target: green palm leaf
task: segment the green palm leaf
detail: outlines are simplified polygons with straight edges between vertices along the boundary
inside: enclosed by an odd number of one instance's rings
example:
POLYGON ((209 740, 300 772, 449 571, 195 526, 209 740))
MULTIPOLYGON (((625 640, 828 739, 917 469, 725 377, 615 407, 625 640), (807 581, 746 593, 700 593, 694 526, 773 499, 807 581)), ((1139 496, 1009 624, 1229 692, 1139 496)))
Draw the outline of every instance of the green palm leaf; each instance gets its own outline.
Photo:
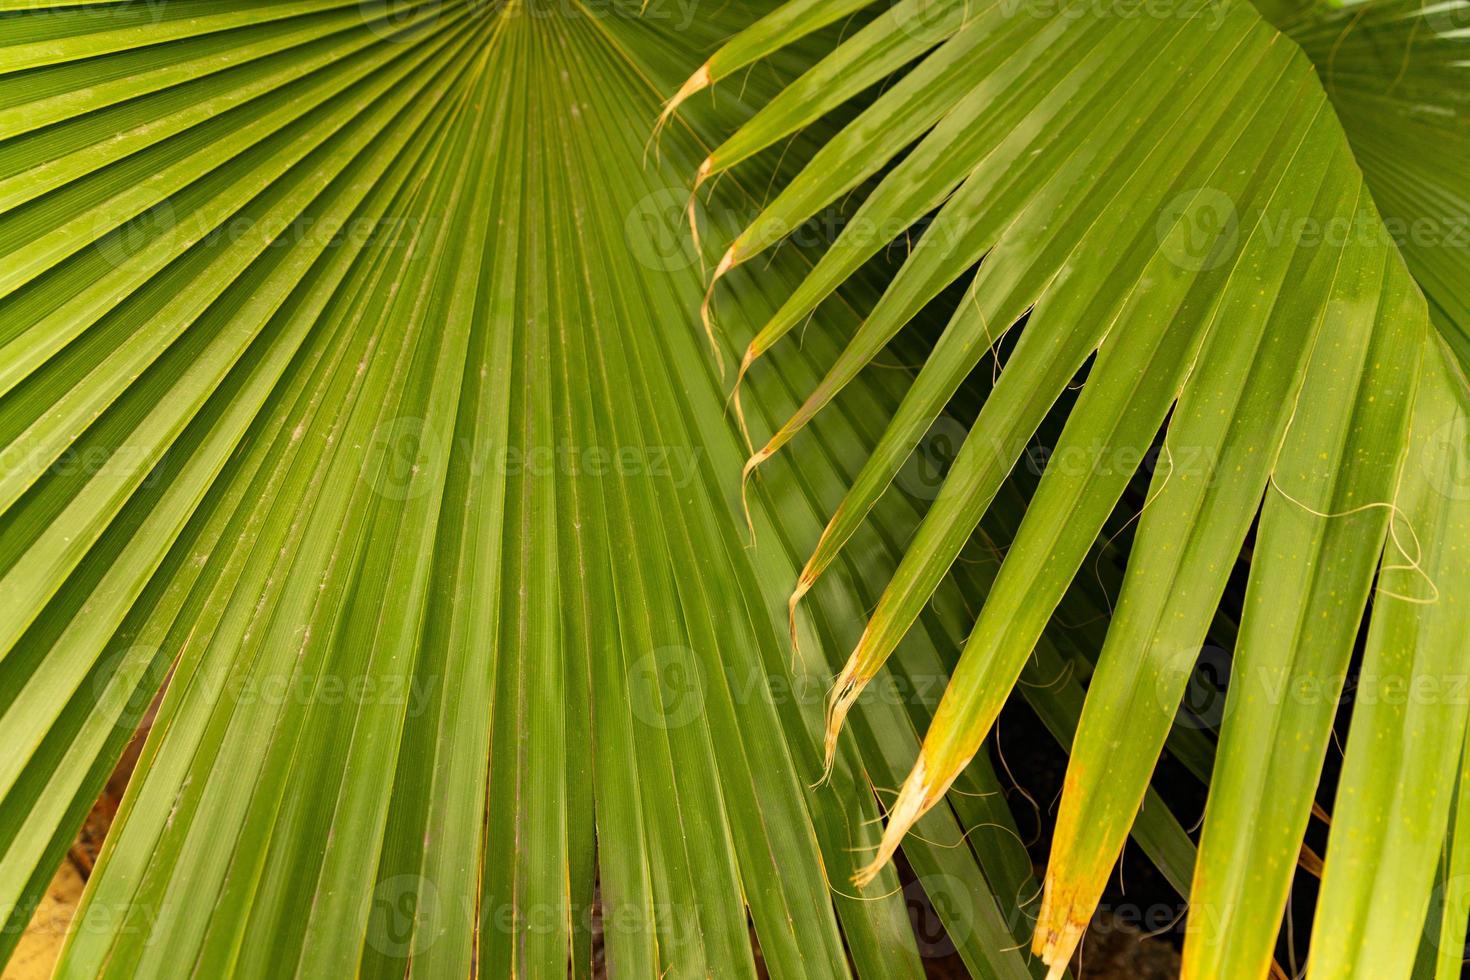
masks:
POLYGON ((218 975, 923 976, 927 957, 953 949, 977 977, 1061 973, 1129 833, 1192 907, 1184 970, 1193 977, 1265 973, 1357 635, 1365 634, 1359 681, 1440 694, 1360 701, 1348 739, 1309 966, 1315 976, 1457 975, 1466 904, 1465 705, 1450 696, 1464 660, 1470 335, 1465 3, 1196 3, 1137 8, 1014 0, 792 0, 740 9, 538 0, 269 0, 244 9, 212 0, 0 1, 0 728, 0 954, 6 955, 139 722, 152 717, 147 743, 57 969, 63 976, 218 975), (1014 688, 1072 757, 1043 897, 983 742, 1014 688), (1170 723, 1211 623, 1237 638, 1220 744, 1170 723), (1148 782, 1164 744, 1212 789, 1199 849, 1148 782), (1040 483, 1010 475, 1034 437, 1061 431, 1040 483), (1218 610, 1243 544, 1252 560, 1239 618, 1218 610), (947 474, 914 468, 915 446, 963 439, 947 474), (1116 515, 1152 445, 1162 459, 1137 507, 1116 515), (817 217, 842 229, 817 249, 781 244, 817 217), (1121 593, 1116 608, 1078 572, 1090 559, 1121 593), (928 337, 932 303, 948 292, 961 301, 928 337), (868 371, 890 349, 918 371, 868 371), (1129 550, 1114 546, 1121 517, 1137 517, 1129 550))
MULTIPOLYGON (((803 621, 806 656, 790 661, 781 584, 903 389, 899 377, 864 381, 869 401, 824 419, 824 458, 768 475, 779 501, 754 514, 771 545, 748 551, 730 473, 744 455, 696 317, 704 282, 683 234, 684 175, 707 150, 700 134, 751 114, 741 101, 670 127, 647 169, 643 152, 661 95, 752 15, 733 11, 689 22, 622 3, 598 11, 533 4, 278 2, 251 7, 184 0, 164 4, 6 5, 0 47, 0 562, 0 876, 7 956, 76 829, 165 679, 167 691, 57 971, 66 976, 210 973, 592 975, 595 907, 608 968, 622 975, 756 975, 752 929, 764 966, 779 976, 920 976, 935 928, 913 931, 914 888, 926 890, 954 947, 977 974, 1032 976, 1018 945, 1035 884, 993 772, 978 766, 907 850, 917 879, 906 896, 891 872, 861 894, 846 884, 879 834, 874 788, 896 787, 936 701, 965 597, 953 582, 911 647, 909 696, 866 706, 827 790, 820 791, 820 694, 871 595, 865 575, 891 566, 917 517, 912 500, 894 500, 803 621)), ((744 408, 763 422, 785 416, 856 317, 844 307, 820 316, 784 377, 751 387, 744 408)), ((792 253, 746 284, 747 322, 763 321, 809 266, 792 253)), ((1148 824, 1150 851, 1182 881, 1190 854, 1178 824, 1162 809, 1148 824)), ((1066 740, 1076 686, 1035 691, 1066 740)), ((728 183, 717 214, 749 208, 748 185, 728 183)))
MULTIPOLYGON (((819 151, 737 239, 716 268, 715 279, 755 257, 833 199, 876 177, 855 221, 748 347, 742 374, 894 233, 932 214, 915 250, 806 403, 747 463, 748 474, 799 433, 925 304, 979 263, 965 297, 865 467, 833 514, 790 599, 796 604, 857 529, 936 415, 1013 323, 1025 322, 947 480, 838 680, 829 706, 828 753, 852 704, 896 650, 1054 402, 1081 372, 1086 383, 974 627, 917 762, 890 811, 882 848, 859 880, 871 877, 977 753, 1062 597, 1160 429, 1163 449, 1075 741, 1034 948, 1058 972, 1071 956, 1141 803, 1188 674, 1260 508, 1232 688, 1191 897, 1197 912, 1184 958, 1186 976, 1259 976, 1266 971, 1360 618, 1384 552, 1374 628, 1428 647, 1409 675, 1430 678, 1464 653, 1454 531, 1460 500, 1431 490, 1405 458, 1430 415, 1449 432, 1447 454, 1463 459, 1466 381, 1459 365, 1428 332, 1421 282, 1445 339, 1463 344, 1465 242, 1401 243, 1384 217, 1436 223, 1443 237, 1463 229, 1464 193, 1428 140, 1454 133, 1452 158, 1465 148, 1464 33, 1407 4, 1371 4, 1337 14, 1268 10, 1317 59, 1327 92, 1306 56, 1244 4, 1177 4, 1147 12, 1066 3, 1046 8, 1000 3, 919 5, 907 25, 927 52, 819 151), (1279 694, 1315 682, 1319 693, 1305 704, 1279 694)), ((1344 795, 1371 781, 1378 795, 1348 804, 1329 853, 1329 881, 1352 881, 1319 909, 1319 928, 1346 958, 1312 960, 1326 974, 1407 975, 1415 934, 1367 923, 1352 902, 1391 890, 1411 922, 1427 904, 1443 806, 1427 807, 1428 845, 1412 860, 1382 864, 1383 882, 1355 872, 1364 810, 1426 805, 1465 724, 1456 711, 1412 723, 1399 712, 1361 711, 1344 795), (1423 775, 1380 774, 1370 747, 1395 737, 1423 775)), ((702 182, 808 124, 868 83, 875 38, 861 33, 833 48, 810 76, 858 78, 849 89, 790 87, 712 153, 696 173, 702 182)))

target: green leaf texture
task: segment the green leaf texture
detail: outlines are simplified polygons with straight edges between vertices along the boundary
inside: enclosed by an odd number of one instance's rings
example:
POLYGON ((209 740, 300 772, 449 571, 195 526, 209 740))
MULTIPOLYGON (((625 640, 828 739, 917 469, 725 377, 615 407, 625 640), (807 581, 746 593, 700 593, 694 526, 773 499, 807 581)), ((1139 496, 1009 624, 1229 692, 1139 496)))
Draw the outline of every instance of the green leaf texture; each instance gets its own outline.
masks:
MULTIPOLYGON (((1266 974, 1359 626, 1376 587, 1368 668, 1419 682, 1465 662, 1459 503, 1417 468, 1423 427, 1434 421, 1449 481, 1467 452, 1465 377, 1444 344, 1463 350, 1466 242, 1404 240, 1396 221, 1434 222, 1448 236, 1463 213, 1464 175, 1432 148, 1429 132, 1465 134, 1464 85, 1470 34, 1433 16, 1462 14, 1463 5, 1364 4, 1334 15, 1268 11, 1290 38, 1245 3, 899 3, 845 41, 714 150, 695 173, 703 183, 809 126, 886 74, 884 17, 921 47, 737 236, 715 269, 708 305, 718 323, 727 276, 848 194, 861 195, 853 221, 748 345, 738 382, 761 377, 763 356, 898 234, 914 235, 913 249, 800 410, 779 426, 745 467, 752 474, 818 417, 927 303, 956 282, 965 296, 811 554, 790 598, 793 607, 842 553, 940 412, 989 353, 999 373, 948 475, 831 693, 826 747, 835 754, 846 713, 894 654, 1063 392, 1081 387, 1044 473, 969 633, 962 658, 888 821, 882 848, 858 880, 878 874, 914 822, 939 802, 982 745, 1057 610, 1156 440, 1162 446, 1146 497, 1129 508, 1133 547, 1074 740, 1034 948, 1058 974, 1068 963, 1146 795, 1150 777, 1241 550, 1250 542, 1250 575, 1193 885, 1185 977, 1258 977, 1266 974), (1441 27, 1422 47, 1385 42, 1441 27)), ((1327 874, 1338 890, 1319 910, 1319 942, 1341 951, 1312 957, 1313 975, 1407 976, 1428 897, 1465 715, 1444 705, 1423 714, 1364 707, 1356 717, 1327 874), (1383 815, 1392 806, 1426 818, 1426 845, 1401 859, 1383 815), (1399 894, 1403 919, 1378 920, 1353 903, 1399 894)))
MULTIPOLYGON (((740 98, 691 107, 646 154, 664 94, 761 10, 699 11, 673 4, 510 3, 172 0, 168 3, 0 4, 0 737, 0 894, 6 955, 134 729, 151 717, 151 732, 58 967, 60 976, 592 976, 595 950, 615 976, 922 977, 925 958, 957 952, 977 976, 1028 978, 1038 970, 1021 950, 1037 886, 993 772, 978 765, 906 849, 916 881, 888 873, 861 892, 849 880, 880 837, 878 798, 894 793, 946 680, 965 599, 952 581, 926 618, 895 696, 865 702, 829 786, 821 790, 821 697, 875 592, 866 577, 890 573, 918 518, 914 497, 892 500, 803 616, 803 657, 788 651, 784 586, 904 391, 898 373, 863 380, 864 400, 824 418, 814 458, 771 468, 754 516, 766 544, 748 550, 735 480, 745 453, 697 315, 705 283, 684 226, 687 180, 716 130, 737 124, 808 56, 792 56, 740 98)), ((807 353, 746 391, 744 411, 763 421, 786 417, 859 320, 842 302, 811 323, 807 353)), ((727 326, 754 331, 810 268, 794 251, 747 280, 727 326)), ((720 245, 775 174, 724 185, 704 233, 720 245)), ((1193 855, 1176 821, 1161 809, 1147 828, 1151 850, 1184 882, 1193 855)), ((1056 709, 1052 728, 1065 741, 1076 716, 1056 709)))

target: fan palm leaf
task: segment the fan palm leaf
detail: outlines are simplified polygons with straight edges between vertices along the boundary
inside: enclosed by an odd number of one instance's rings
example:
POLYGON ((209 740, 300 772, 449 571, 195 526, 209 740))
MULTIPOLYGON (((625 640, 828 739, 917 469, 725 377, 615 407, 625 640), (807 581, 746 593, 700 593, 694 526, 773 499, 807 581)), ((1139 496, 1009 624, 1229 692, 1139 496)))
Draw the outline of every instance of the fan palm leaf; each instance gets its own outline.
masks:
MULTIPOLYGON (((902 696, 868 707, 829 792, 808 790, 821 771, 819 694, 871 595, 853 564, 807 628, 809 657, 793 664, 782 640, 794 542, 810 534, 902 390, 897 377, 870 380, 870 406, 832 415, 824 457, 771 477, 784 502, 756 514, 775 546, 748 551, 730 473, 744 456, 698 326, 699 260, 683 238, 684 173, 705 153, 712 112, 672 126, 649 168, 642 153, 664 91, 751 15, 736 11, 691 21, 632 5, 284 2, 252 6, 185 0, 164 4, 8 5, 0 19, 0 485, 0 734, 0 896, 8 954, 91 803, 167 679, 141 758, 57 969, 64 976, 206 973, 592 975, 595 954, 619 975, 756 975, 752 930, 765 967, 783 976, 917 976, 941 934, 982 975, 1029 977, 1018 928, 1036 885, 993 774, 978 766, 947 814, 936 811, 908 852, 917 880, 905 894, 891 872, 861 894, 846 883, 878 835, 873 786, 895 787, 933 707, 964 598, 953 584, 916 643, 902 696), (913 930, 916 888, 927 890, 945 925, 913 930)), ((782 417, 816 375, 802 358, 745 399, 753 418, 782 417)), ((794 253, 751 282, 742 300, 758 322, 807 267, 794 253)), ((1163 809, 1145 830, 1150 852, 1183 882, 1193 850, 1163 809)), ((864 566, 887 568, 917 513, 905 499, 865 541, 864 566)), ((1076 683, 1034 691, 1062 740, 1075 722, 1076 683)), ((839 308, 812 326, 812 358, 830 355, 854 314, 839 308)), ((749 208, 750 190, 731 182, 723 211, 749 208)))
POLYGON ((1160 3, 794 0, 711 10, 662 0, 272 0, 245 8, 213 0, 0 1, 0 738, 0 953, 6 955, 138 724, 150 721, 147 742, 57 968, 61 976, 349 974, 920 977, 928 956, 955 950, 975 976, 1059 974, 1129 833, 1191 905, 1186 974, 1246 977, 1265 973, 1354 642, 1363 633, 1360 683, 1440 685, 1438 695, 1359 702, 1334 810, 1310 970, 1322 976, 1456 975, 1467 904, 1465 706, 1448 695, 1466 654, 1467 394, 1465 4, 1379 0, 1343 10, 1298 3, 1160 3), (983 743, 1014 687, 1072 757, 1043 898, 983 743), (1220 745, 1171 723, 1200 642, 1218 619, 1238 638, 1220 745), (1148 781, 1164 744, 1212 789, 1199 850, 1148 781), (1153 444, 1162 446, 1124 569, 1108 523, 1153 444), (1039 485, 1012 470, 1039 430, 1061 432, 1039 485), (1251 568, 1239 618, 1216 610, 1245 541, 1251 568), (911 328, 957 282, 964 295, 936 341, 911 328), (964 440, 946 475, 913 468, 915 445, 964 440), (816 216, 842 229, 820 247, 777 247, 816 216), (1077 572, 1092 555, 1122 590, 1116 609, 1077 572), (889 349, 921 369, 866 372, 889 349), (885 262, 888 244, 919 231, 903 263, 885 262))

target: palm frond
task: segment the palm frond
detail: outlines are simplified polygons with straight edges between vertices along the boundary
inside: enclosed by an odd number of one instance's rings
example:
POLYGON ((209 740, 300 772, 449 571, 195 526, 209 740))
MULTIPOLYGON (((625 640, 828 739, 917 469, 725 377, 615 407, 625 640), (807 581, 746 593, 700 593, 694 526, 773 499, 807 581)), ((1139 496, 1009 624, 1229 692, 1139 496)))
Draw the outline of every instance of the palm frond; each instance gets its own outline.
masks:
MULTIPOLYGON (((960 2, 894 6, 828 55, 713 151, 695 172, 700 183, 810 124, 893 67, 875 59, 880 31, 908 27, 926 51, 819 150, 731 244, 710 287, 870 178, 875 182, 842 235, 748 345, 740 376, 898 232, 925 221, 914 250, 806 402, 746 463, 748 475, 791 440, 946 286, 971 276, 965 297, 860 474, 833 513, 791 596, 793 607, 844 548, 922 436, 982 358, 1018 323, 1025 323, 951 470, 830 696, 828 754, 848 711, 904 638, 1058 397, 1080 375, 1086 382, 985 602, 917 760, 890 812, 882 848, 859 880, 878 873, 906 834, 977 754, 1053 614, 1160 431, 1163 454, 1141 511, 1123 585, 1073 745, 1035 948, 1057 973, 1071 957, 1135 816, 1234 563, 1260 511, 1226 717, 1191 897, 1196 913, 1186 951, 1186 976, 1257 976, 1266 972, 1355 638, 1383 555, 1376 630, 1423 629, 1432 652, 1410 667, 1417 678, 1462 654, 1463 572, 1444 560, 1461 499, 1428 490, 1430 476, 1406 461, 1430 416, 1450 425, 1449 454, 1464 459, 1465 376, 1429 330, 1428 292, 1445 339, 1460 344, 1464 249, 1400 248, 1384 215, 1454 220, 1463 192, 1424 144, 1429 131, 1464 134, 1464 48, 1464 32, 1441 33, 1422 50, 1400 44, 1390 92, 1433 116, 1432 131, 1406 121, 1380 125, 1384 57, 1322 66, 1327 92, 1307 55, 1245 4, 1181 3, 1152 8, 960 2), (1304 703, 1279 694, 1315 680, 1320 692, 1304 703)), ((1415 940, 1328 903, 1320 913, 1336 944, 1346 923, 1372 952, 1358 969, 1408 971, 1415 940)), ((1365 5, 1323 19, 1343 26, 1331 53, 1368 51, 1380 36, 1349 30, 1361 20, 1397 40, 1429 19, 1403 5, 1365 5)), ((1405 862, 1379 866, 1412 915, 1429 901, 1434 845, 1405 862)), ((1458 744, 1464 718, 1453 711, 1414 729, 1413 754, 1458 744)), ((1367 738, 1407 737, 1400 714, 1366 711, 1367 738)), ((1327 870, 1355 847, 1352 817, 1334 835, 1327 870)), ((1306 50, 1321 56, 1328 30, 1315 21, 1300 29, 1306 50)), ((1409 807, 1431 802, 1421 782, 1393 789, 1409 807)), ((1443 808, 1425 809, 1435 839, 1443 833, 1443 808)), ((1446 779, 1442 755, 1422 777, 1446 779)))
MULTIPOLYGON (((755 951, 776 975, 921 977, 925 953, 912 928, 914 888, 930 893, 952 944, 977 974, 1023 978, 1035 972, 1017 947, 1034 881, 994 773, 978 766, 907 850, 917 879, 906 896, 892 871, 859 894, 847 882, 879 837, 874 787, 896 787, 934 705, 961 596, 952 584, 912 646, 905 696, 867 705, 826 791, 808 789, 821 773, 819 695, 870 596, 866 567, 890 568, 918 513, 898 499, 804 621, 806 657, 790 661, 781 584, 795 575, 794 543, 811 534, 903 389, 897 377, 864 382, 868 400, 823 420, 824 457, 768 474, 780 500, 754 514, 769 546, 748 551, 736 496, 725 478, 744 456, 696 316, 704 282, 684 235, 685 174, 707 150, 699 136, 751 112, 739 99, 671 127, 645 169, 644 144, 666 90, 752 15, 733 10, 688 22, 633 5, 275 2, 244 9, 212 0, 4 7, 0 46, 0 617, 0 895, 7 955, 84 814, 166 678, 167 690, 59 967, 59 975, 242 974, 591 975, 597 911, 609 969, 620 975, 756 975, 755 951)), ((815 319, 804 356, 744 400, 753 418, 781 418, 856 318, 844 307, 815 319)), ((793 253, 749 281, 742 298, 750 324, 767 318, 808 267, 793 253)), ((729 181, 718 213, 748 208, 752 188, 729 181)), ((1150 832, 1177 847, 1183 831, 1161 810, 1150 832)))

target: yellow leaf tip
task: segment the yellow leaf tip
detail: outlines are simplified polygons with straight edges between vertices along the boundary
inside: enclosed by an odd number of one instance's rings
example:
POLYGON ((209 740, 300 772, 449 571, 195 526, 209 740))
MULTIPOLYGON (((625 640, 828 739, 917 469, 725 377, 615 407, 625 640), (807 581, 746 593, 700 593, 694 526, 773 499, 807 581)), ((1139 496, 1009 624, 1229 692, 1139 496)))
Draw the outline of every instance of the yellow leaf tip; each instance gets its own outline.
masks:
POLYGON ((713 276, 713 280, 718 280, 737 264, 738 260, 736 248, 732 246, 724 254, 716 268, 713 276))
MULTIPOLYGON (((834 683, 828 699, 825 716, 824 741, 827 769, 832 767, 838 739, 846 717, 862 692, 868 680, 861 672, 863 646, 868 635, 865 629, 863 636, 834 683)), ((798 582, 799 591, 793 597, 799 599, 805 591, 798 582)))
POLYGON ((922 754, 917 761, 892 809, 875 859, 857 872, 853 879, 854 883, 862 887, 874 880, 897 851, 902 839, 929 807, 928 797, 931 789, 928 785, 926 766, 922 754))
POLYGON ((689 98, 711 84, 712 80, 709 64, 706 62, 689 77, 675 94, 665 105, 660 115, 660 125, 664 124, 678 109, 681 104, 689 98))
POLYGON ((1087 917, 1081 914, 1076 900, 1057 888, 1055 879, 1049 872, 1045 885, 1042 906, 1032 944, 1032 950, 1050 969, 1048 977, 1059 977, 1070 962, 1086 930, 1087 917))
POLYGON ((768 446, 756 452, 748 458, 742 469, 741 478, 743 483, 747 482, 753 474, 756 469, 768 459, 772 454, 768 446))
POLYGON ((799 644, 797 614, 798 606, 805 592, 799 588, 788 597, 788 622, 793 661, 793 665, 799 658, 799 644))
POLYGON ((756 533, 748 497, 749 475, 754 466, 759 464, 758 454, 747 461, 742 471, 740 486, 740 496, 742 509, 749 537, 749 548, 754 548, 756 544, 756 533))
POLYGON ((736 384, 737 388, 759 354, 753 343, 746 348, 742 358, 738 372, 736 384))
POLYGON ((725 363, 723 353, 715 336, 711 307, 715 284, 712 280, 700 306, 700 317, 703 328, 715 357, 716 363, 722 378, 725 378, 725 363))
POLYGON ((724 356, 715 337, 711 308, 716 285, 719 279, 738 262, 736 248, 732 246, 723 256, 710 281, 700 307, 700 318, 708 339, 714 351, 721 378, 726 376, 724 356))
POLYGON ((753 453, 754 449, 741 398, 742 385, 749 365, 749 356, 743 358, 737 372, 737 376, 731 390, 730 399, 747 454, 753 453))

